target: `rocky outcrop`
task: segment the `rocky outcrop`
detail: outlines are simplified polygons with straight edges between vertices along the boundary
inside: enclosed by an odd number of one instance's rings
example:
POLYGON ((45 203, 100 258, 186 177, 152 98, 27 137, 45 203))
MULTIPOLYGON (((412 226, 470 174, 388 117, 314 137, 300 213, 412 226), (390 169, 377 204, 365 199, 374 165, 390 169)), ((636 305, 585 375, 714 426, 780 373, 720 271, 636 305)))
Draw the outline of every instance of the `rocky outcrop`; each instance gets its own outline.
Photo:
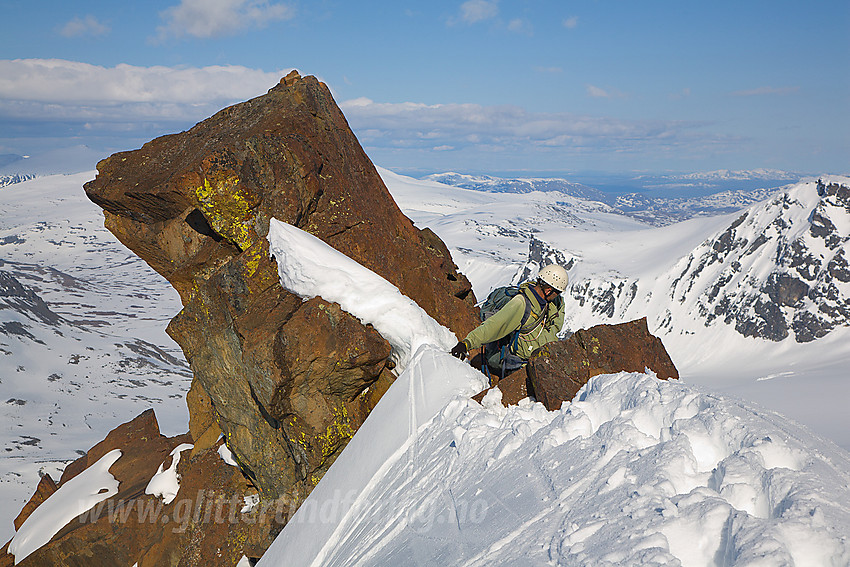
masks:
MULTIPOLYGON (((650 334, 647 325, 647 320, 643 319, 615 325, 600 325, 578 331, 565 340, 549 343, 533 352, 525 368, 508 376, 498 384, 502 397, 502 403, 506 406, 515 404, 527 396, 532 396, 551 411, 559 409, 564 401, 570 401, 590 378, 597 375, 621 372, 644 372, 649 369, 662 379, 678 379, 679 375, 660 339, 650 334)), ((486 391, 474 397, 480 402, 486 391)))
POLYGON ((98 164, 98 177, 84 186, 88 197, 104 209, 108 229, 176 287, 185 306, 168 327, 169 334, 180 344, 195 375, 190 402, 192 438, 203 450, 223 433, 242 469, 268 501, 283 497, 299 500, 317 483, 391 381, 388 344, 375 330, 319 298, 305 302, 281 288, 266 238, 271 217, 301 227, 390 281, 437 320, 462 336, 477 323, 470 283, 456 269, 445 246, 431 231, 417 229, 398 209, 323 83, 293 72, 265 95, 225 109, 186 132, 155 139, 138 150, 116 154, 98 164))
POLYGON ((847 267, 846 250, 850 237, 846 228, 850 219, 850 189, 840 184, 819 182, 804 185, 780 194, 761 208, 752 209, 743 214, 700 255, 693 255, 680 280, 680 288, 693 285, 702 272, 715 272, 721 267, 715 282, 701 297, 699 307, 708 325, 717 318, 733 326, 741 335, 779 341, 791 336, 798 342, 808 342, 825 336, 836 327, 850 325, 850 288, 844 275, 847 267))
MULTIPOLYGON (((103 501, 62 527, 49 542, 19 562, 22 567, 52 567, 58 565, 102 566, 129 565, 156 567, 164 565, 235 565, 243 556, 259 557, 272 541, 293 511, 286 500, 278 502, 273 506, 259 507, 257 490, 244 477, 238 467, 227 464, 217 452, 221 441, 191 457, 188 450, 182 452, 176 468, 179 480, 179 491, 167 505, 161 496, 146 494, 147 485, 162 464, 165 470, 172 465, 174 447, 191 440, 188 434, 170 438, 161 435, 153 411, 148 410, 133 420, 118 427, 84 456, 67 466, 57 487, 47 475, 42 480, 36 493, 27 504, 15 523, 18 529, 30 514, 50 496, 113 449, 121 449, 121 456, 108 470, 119 483, 117 495, 103 501)), ((0 566, 13 565, 15 557, 7 554, 0 556, 0 566)))
POLYGON ((656 311, 651 324, 656 333, 680 333, 696 319, 706 326, 728 325, 742 336, 777 341, 809 342, 826 336, 836 328, 850 326, 850 189, 842 177, 835 180, 805 182, 779 190, 770 198, 743 211, 723 229, 703 242, 666 272, 648 281, 610 274, 574 282, 567 292, 586 316, 625 320, 637 313, 656 311), (662 311, 657 311, 660 299, 669 305, 662 311))
POLYGON ((559 409, 563 401, 572 400, 582 386, 593 376, 621 372, 643 372, 649 369, 662 379, 678 379, 679 375, 660 339, 650 334, 647 325, 647 320, 642 319, 616 325, 598 325, 586 330, 579 330, 566 340, 549 343, 533 353, 528 362, 527 369, 534 396, 550 410, 559 409))

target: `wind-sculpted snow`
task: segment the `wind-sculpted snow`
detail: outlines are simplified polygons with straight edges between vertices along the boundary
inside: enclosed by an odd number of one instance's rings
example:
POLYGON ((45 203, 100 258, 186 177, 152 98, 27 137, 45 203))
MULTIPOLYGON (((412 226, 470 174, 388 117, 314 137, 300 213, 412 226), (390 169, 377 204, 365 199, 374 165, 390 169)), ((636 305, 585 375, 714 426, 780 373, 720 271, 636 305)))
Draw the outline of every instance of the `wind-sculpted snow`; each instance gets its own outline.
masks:
POLYGON ((340 523, 357 509, 365 490, 384 468, 416 440, 418 430, 456 396, 468 397, 482 390, 486 384, 483 375, 450 355, 448 351, 457 340, 450 331, 433 320, 414 302, 387 281, 310 234, 272 218, 269 233, 270 250, 277 263, 281 286, 305 298, 318 297, 337 303, 350 314, 371 325, 393 346, 400 374, 313 491, 263 558, 263 564, 318 565, 329 551, 325 543, 339 534, 340 523), (310 511, 330 507, 334 510, 332 517, 322 511, 323 520, 316 522, 310 511))
POLYGON ((69 522, 98 503, 118 493, 119 483, 110 473, 109 469, 122 455, 121 450, 116 449, 106 454, 84 471, 64 484, 41 504, 23 523, 9 544, 8 550, 14 557, 17 564, 46 543, 69 522))
POLYGON ((271 252, 277 262, 281 285, 286 289, 306 299, 319 296, 328 301, 339 303, 342 308, 366 324, 372 324, 391 345, 400 371, 406 367, 410 357, 424 343, 448 350, 459 340, 452 332, 438 323, 413 301, 402 295, 398 289, 383 278, 332 248, 316 237, 291 225, 272 218, 268 236, 271 252))
POLYGON ((552 413, 529 401, 505 410, 497 400, 485 398, 483 407, 469 400, 455 400, 418 433, 413 445, 390 464, 380 478, 373 479, 334 539, 326 543, 322 565, 392 566, 401 564, 466 565, 750 565, 846 565, 850 559, 850 463, 848 454, 781 416, 674 381, 661 381, 650 375, 622 373, 595 377, 571 403, 552 413))

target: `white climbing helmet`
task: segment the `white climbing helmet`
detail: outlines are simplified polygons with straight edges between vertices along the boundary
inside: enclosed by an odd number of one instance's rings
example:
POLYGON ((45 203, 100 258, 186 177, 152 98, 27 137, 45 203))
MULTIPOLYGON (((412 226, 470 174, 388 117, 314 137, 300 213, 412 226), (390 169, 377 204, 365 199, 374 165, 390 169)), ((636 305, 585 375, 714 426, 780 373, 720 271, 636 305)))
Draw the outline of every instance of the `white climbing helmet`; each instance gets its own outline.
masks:
POLYGON ((569 279, 566 270, 561 266, 554 264, 550 264, 541 269, 538 275, 538 279, 549 285, 560 292, 564 292, 568 285, 569 279))

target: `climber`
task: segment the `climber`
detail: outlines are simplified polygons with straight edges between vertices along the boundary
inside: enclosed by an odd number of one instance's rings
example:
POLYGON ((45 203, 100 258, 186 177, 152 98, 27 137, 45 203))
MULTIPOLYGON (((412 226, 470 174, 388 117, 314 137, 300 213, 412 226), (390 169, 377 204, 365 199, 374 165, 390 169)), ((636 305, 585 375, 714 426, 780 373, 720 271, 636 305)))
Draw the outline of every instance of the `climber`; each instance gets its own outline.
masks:
POLYGON ((454 356, 463 360, 471 350, 485 346, 485 355, 487 367, 503 376, 524 366, 533 351, 546 343, 556 340, 564 321, 564 302, 560 295, 568 286, 568 276, 565 268, 551 263, 540 270, 537 280, 520 285, 510 300, 473 330, 449 352, 454 356))

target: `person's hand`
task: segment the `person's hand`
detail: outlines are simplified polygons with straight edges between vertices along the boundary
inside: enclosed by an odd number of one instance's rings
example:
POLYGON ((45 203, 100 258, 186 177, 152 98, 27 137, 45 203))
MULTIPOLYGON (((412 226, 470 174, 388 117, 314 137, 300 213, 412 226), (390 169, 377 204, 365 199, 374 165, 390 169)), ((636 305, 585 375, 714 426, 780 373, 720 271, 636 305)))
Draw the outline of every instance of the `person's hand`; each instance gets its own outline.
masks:
POLYGON ((467 357, 468 351, 466 344, 461 340, 456 346, 452 348, 450 352, 452 356, 462 360, 467 357))

